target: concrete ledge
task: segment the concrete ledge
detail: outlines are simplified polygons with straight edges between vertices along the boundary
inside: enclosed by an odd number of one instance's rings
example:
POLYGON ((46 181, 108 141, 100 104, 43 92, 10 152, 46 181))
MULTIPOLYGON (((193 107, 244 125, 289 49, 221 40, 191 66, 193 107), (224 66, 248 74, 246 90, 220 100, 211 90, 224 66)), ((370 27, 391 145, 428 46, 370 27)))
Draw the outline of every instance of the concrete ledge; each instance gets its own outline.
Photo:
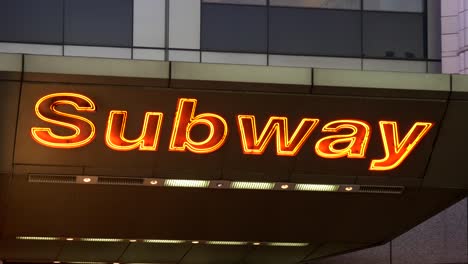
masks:
POLYGON ((453 92, 468 92, 468 75, 452 75, 452 86, 453 92))
POLYGON ((447 92, 450 92, 450 75, 440 74, 412 73, 385 72, 371 71, 338 70, 327 69, 313 69, 314 75, 314 86, 352 87, 365 88, 403 89, 404 90, 423 90, 447 92))
POLYGON ((6 71, 21 72, 22 70, 22 55, 20 54, 14 54, 0 53, 0 71, 6 71))
POLYGON ((232 82, 265 83, 278 84, 301 85, 311 85, 312 83, 311 68, 294 68, 282 67, 260 66, 238 65, 218 64, 194 63, 172 62, 172 72, 171 79, 188 80, 215 81, 232 82))
POLYGON ((169 62, 138 60, 114 59, 75 57, 49 56, 25 55, 25 72, 36 73, 70 74, 79 75, 91 75, 104 76, 127 77, 150 78, 169 79, 169 62))

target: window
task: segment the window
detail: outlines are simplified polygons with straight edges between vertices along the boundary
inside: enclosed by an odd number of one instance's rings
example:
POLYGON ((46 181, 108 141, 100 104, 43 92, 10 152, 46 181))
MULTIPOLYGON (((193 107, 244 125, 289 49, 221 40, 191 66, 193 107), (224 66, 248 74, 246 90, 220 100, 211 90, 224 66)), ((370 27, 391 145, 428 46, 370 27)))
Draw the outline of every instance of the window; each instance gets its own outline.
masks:
POLYGON ((424 5, 423 0, 364 0, 364 10, 374 10, 389 11, 412 12, 424 12, 424 5))
POLYGON ((399 13, 364 12, 363 17, 363 49, 365 57, 379 57, 396 58, 419 59, 424 58, 424 37, 423 14, 399 13))
POLYGON ((270 0, 270 6, 282 6, 305 7, 322 8, 343 9, 361 9, 361 0, 270 0))
POLYGON ((2 0, 0 11, 0 41, 14 42, 48 43, 53 44, 62 43, 63 39, 63 16, 62 12, 63 4, 61 0, 49 0, 45 1, 29 0, 2 0))
POLYGON ((359 11, 347 11, 319 9, 311 9, 279 7, 270 7, 269 52, 279 54, 325 55, 342 56, 361 56, 361 15, 359 11))
POLYGON ((248 52, 259 52, 266 53, 267 49, 267 11, 266 7, 260 6, 235 5, 203 4, 202 8, 201 49, 208 51, 225 51, 248 52))
POLYGON ((252 5, 266 5, 266 0, 203 0, 204 3, 214 3, 231 4, 235 4, 252 5))
POLYGON ((65 0, 65 44, 85 45, 106 46, 131 47, 132 43, 132 16, 133 2, 130 0, 65 0))

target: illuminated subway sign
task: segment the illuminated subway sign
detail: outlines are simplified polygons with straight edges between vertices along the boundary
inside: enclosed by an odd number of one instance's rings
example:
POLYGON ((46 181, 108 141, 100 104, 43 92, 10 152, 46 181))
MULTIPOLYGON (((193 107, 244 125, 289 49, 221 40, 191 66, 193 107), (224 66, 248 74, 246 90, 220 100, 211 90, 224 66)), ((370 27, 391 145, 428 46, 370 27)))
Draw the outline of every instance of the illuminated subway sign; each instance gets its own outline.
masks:
MULTIPOLYGON (((48 123, 71 130, 73 134, 65 136, 58 135, 47 127, 31 127, 31 136, 39 144, 53 148, 77 148, 82 147, 90 143, 95 139, 96 131, 94 123, 90 120, 78 115, 61 112, 56 108, 60 105, 70 105, 78 112, 96 112, 96 107, 93 101, 84 95, 73 93, 55 93, 40 98, 35 105, 35 111, 38 118, 48 123)), ((222 147, 226 140, 229 130, 225 117, 212 113, 196 113, 197 99, 189 98, 179 98, 169 145, 169 151, 183 152, 188 151, 201 154, 211 153, 222 147), (210 131, 204 140, 196 140, 191 137, 191 132, 194 127, 200 125, 207 127, 210 131)), ((249 155, 262 155, 270 142, 275 140, 276 146, 276 154, 280 156, 296 156, 308 138, 316 129, 320 121, 318 118, 303 118, 290 136, 287 117, 271 116, 263 128, 257 126, 255 115, 237 115, 236 119, 240 140, 240 144, 244 154, 249 155)), ((344 119, 330 122, 322 126, 321 132, 325 135, 315 143, 315 153, 319 156, 326 159, 349 158, 361 159, 365 157, 371 134, 371 127, 366 121, 353 119, 344 119)), ((108 116, 105 134, 105 144, 111 149, 119 151, 157 151, 164 114, 160 112, 146 112, 139 138, 131 139, 124 137, 128 112, 123 110, 111 110, 108 116)), ((415 122, 408 131, 400 133, 397 122, 381 120, 379 126, 385 156, 379 159, 372 159, 368 170, 381 171, 394 169, 401 164, 421 141, 434 124, 430 122, 415 122)))

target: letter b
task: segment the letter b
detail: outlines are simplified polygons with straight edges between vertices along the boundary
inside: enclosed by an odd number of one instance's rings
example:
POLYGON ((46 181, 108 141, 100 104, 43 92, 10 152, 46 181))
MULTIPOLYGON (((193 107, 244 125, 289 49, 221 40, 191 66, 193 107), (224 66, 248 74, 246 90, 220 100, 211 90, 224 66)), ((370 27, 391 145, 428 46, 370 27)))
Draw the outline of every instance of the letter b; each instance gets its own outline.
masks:
POLYGON ((183 152, 187 150, 187 149, 192 152, 201 154, 213 152, 217 150, 224 144, 228 131, 227 123, 221 116, 211 113, 205 113, 195 116, 195 112, 197 103, 196 99, 179 98, 177 110, 175 117, 169 148, 170 151, 178 151, 183 152), (196 141, 191 138, 190 133, 193 127, 198 125, 203 125, 209 127, 209 135, 203 141, 196 141))

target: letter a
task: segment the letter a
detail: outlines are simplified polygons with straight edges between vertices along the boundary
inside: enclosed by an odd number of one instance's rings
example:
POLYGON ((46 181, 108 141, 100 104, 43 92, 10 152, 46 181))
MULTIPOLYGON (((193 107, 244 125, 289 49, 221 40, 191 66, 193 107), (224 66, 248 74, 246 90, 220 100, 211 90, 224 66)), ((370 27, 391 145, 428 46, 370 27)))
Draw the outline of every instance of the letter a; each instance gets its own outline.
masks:
POLYGON ((214 152, 220 148, 224 143, 226 139, 228 131, 227 123, 221 116, 211 113, 205 113, 195 116, 195 112, 197 103, 196 99, 179 98, 177 111, 175 116, 171 138, 169 147, 169 151, 178 151, 183 152, 187 150, 187 149, 192 152, 202 154, 214 152), (195 141, 190 137, 190 133, 193 127, 198 125, 203 125, 209 127, 209 134, 205 140, 201 141, 195 141))
POLYGON ((322 132, 337 132, 344 129, 349 129, 352 133, 341 135, 331 135, 318 140, 315 146, 315 150, 318 156, 331 159, 344 157, 351 158, 364 158, 368 143, 370 134, 370 128, 368 124, 362 121, 354 120, 337 120, 327 124, 322 128, 322 132), (347 143, 346 147, 339 149, 335 147, 338 144, 342 144, 347 143))

